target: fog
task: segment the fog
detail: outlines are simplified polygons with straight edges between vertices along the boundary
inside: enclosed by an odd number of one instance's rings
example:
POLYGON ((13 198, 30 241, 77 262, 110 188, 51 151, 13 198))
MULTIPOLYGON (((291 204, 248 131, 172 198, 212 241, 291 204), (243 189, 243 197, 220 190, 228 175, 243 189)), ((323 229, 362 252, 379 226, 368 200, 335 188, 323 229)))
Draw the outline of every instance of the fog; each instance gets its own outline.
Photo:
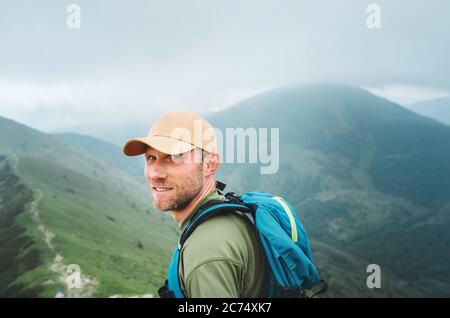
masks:
POLYGON ((168 108, 181 108, 204 112, 220 110, 244 98, 277 86, 325 81, 356 85, 403 104, 450 95, 450 40, 450 2, 446 1, 304 1, 218 0, 140 1, 35 1, 1 0, 0 5, 0 114, 45 131, 67 130, 85 125, 144 123, 168 108), (372 2, 380 7, 380 28, 369 28, 366 21, 371 14, 367 9, 372 2), (80 28, 69 28, 67 22, 72 13, 66 9, 72 2, 80 7, 80 28))

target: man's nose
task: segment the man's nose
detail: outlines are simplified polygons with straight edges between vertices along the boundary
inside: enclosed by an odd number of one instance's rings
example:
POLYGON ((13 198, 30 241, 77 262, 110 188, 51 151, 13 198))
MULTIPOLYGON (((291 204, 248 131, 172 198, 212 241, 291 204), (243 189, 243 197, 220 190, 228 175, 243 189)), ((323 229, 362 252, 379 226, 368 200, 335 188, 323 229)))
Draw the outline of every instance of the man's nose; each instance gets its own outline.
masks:
POLYGON ((167 174, 165 168, 160 164, 156 162, 149 166, 147 166, 147 177, 149 180, 150 181, 156 181, 167 178, 167 174))

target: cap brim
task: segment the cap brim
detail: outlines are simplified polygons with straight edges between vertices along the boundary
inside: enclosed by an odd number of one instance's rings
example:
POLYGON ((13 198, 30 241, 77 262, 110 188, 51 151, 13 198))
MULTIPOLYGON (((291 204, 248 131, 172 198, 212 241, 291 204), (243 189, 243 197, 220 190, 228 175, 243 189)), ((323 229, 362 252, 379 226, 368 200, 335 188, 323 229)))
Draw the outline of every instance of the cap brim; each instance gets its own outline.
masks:
POLYGON ((123 151, 125 155, 130 156, 137 156, 146 153, 147 147, 151 147, 161 152, 168 154, 178 154, 190 151, 196 147, 191 144, 179 140, 164 136, 150 136, 152 137, 135 138, 127 141, 123 147, 123 151))

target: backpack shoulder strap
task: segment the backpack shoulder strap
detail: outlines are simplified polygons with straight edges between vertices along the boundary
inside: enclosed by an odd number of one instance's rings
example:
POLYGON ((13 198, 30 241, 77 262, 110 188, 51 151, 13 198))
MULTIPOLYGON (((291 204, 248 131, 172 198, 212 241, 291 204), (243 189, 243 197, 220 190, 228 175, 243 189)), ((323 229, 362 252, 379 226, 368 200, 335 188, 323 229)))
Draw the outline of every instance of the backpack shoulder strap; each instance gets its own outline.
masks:
POLYGON ((252 213, 252 208, 240 202, 227 200, 224 201, 220 200, 210 200, 205 204, 200 207, 196 215, 190 222, 186 227, 181 236, 179 242, 179 250, 182 247, 188 238, 199 225, 211 217, 215 216, 215 215, 238 211, 246 213, 252 213))

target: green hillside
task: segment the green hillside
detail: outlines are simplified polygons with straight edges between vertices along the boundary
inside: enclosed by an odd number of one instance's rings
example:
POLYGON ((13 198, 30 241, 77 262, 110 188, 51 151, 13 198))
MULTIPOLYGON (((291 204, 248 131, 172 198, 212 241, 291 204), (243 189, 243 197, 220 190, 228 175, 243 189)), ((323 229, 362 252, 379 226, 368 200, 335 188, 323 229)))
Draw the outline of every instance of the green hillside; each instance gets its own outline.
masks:
POLYGON ((33 192, 21 179, 17 174, 12 160, 4 155, 0 155, 0 245, 1 249, 0 266, 0 297, 10 297, 10 295, 23 296, 25 297, 38 295, 42 288, 38 284, 32 287, 24 290, 24 285, 16 282, 16 279, 22 274, 35 269, 42 263, 42 259, 38 250, 30 237, 26 235, 26 229, 15 221, 22 218, 27 205, 33 198, 33 192))
POLYGON ((25 295, 53 297, 58 290, 63 290, 67 296, 89 297, 93 296, 104 297, 115 295, 132 295, 155 294, 165 276, 171 250, 176 243, 177 229, 169 217, 153 211, 149 194, 143 185, 123 171, 71 146, 66 145, 55 138, 6 119, 0 117, 0 146, 2 171, 1 196, 1 243, 9 247, 0 249, 2 266, 9 269, 0 273, 1 289, 7 297, 13 297, 25 295), (81 270, 81 289, 72 289, 66 284, 68 264, 77 264, 81 270))

